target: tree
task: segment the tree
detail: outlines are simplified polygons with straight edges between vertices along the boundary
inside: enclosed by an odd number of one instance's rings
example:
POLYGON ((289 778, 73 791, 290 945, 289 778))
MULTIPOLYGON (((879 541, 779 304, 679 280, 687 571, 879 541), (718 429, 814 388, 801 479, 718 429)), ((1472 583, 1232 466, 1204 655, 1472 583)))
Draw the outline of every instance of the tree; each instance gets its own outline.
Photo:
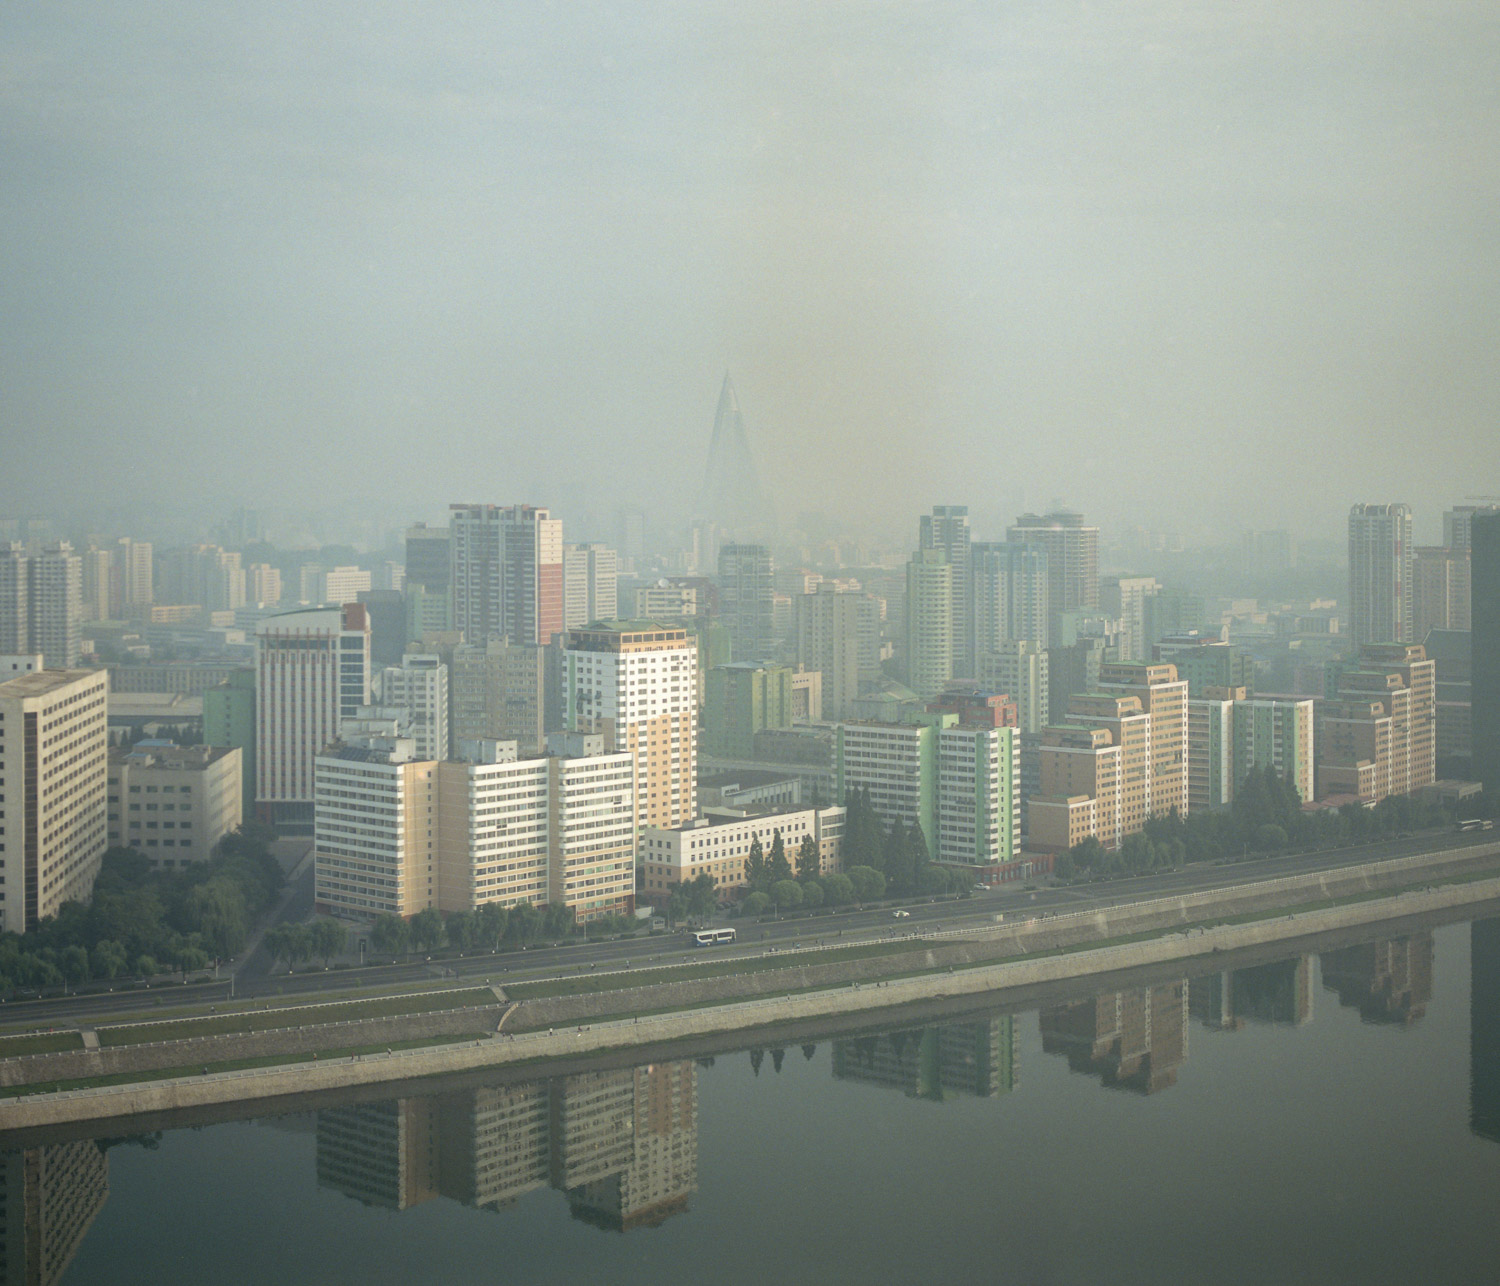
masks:
POLYGON ((189 944, 180 948, 176 955, 177 968, 182 974, 185 982, 188 974, 206 969, 211 962, 210 956, 199 946, 189 944))
POLYGON ((808 880, 800 885, 803 896, 802 904, 805 908, 812 909, 822 906, 825 900, 825 894, 821 885, 815 880, 808 880))
POLYGON ((88 951, 82 945, 74 944, 64 948, 60 964, 60 968, 66 980, 76 985, 86 982, 90 977, 90 963, 88 951))
POLYGON ((823 878, 822 885, 825 900, 829 905, 836 906, 846 905, 854 901, 856 896, 854 884, 847 874, 834 874, 823 878))
POLYGON ((684 886, 680 883, 671 887, 667 905, 667 917, 669 926, 674 926, 690 914, 690 906, 688 894, 684 886))
POLYGON ((371 933, 371 943, 375 950, 384 954, 401 955, 406 951, 410 940, 409 927, 404 919, 393 914, 386 913, 376 917, 373 923, 371 933))
POLYGON ((136 958, 135 972, 143 977, 154 976, 160 972, 160 968, 156 959, 148 954, 142 954, 136 958))
POLYGON ((414 915, 410 923, 411 940, 418 950, 432 951, 437 949, 443 938, 443 920, 435 909, 428 907, 414 915))
POLYGON ((886 878, 883 873, 866 866, 854 866, 847 869, 844 874, 850 882, 855 898, 860 901, 876 900, 884 896, 887 885, 886 878))
POLYGON ((700 918, 706 918, 712 915, 718 904, 718 889, 714 881, 714 877, 706 872, 702 872, 685 886, 689 913, 700 918))
POLYGON ((843 849, 845 865, 867 865, 875 869, 883 869, 885 831, 875 811, 868 787, 848 793, 846 800, 846 817, 843 849))
POLYGON ((804 837, 799 847, 796 862, 796 875, 799 880, 814 880, 820 875, 820 857, 816 840, 810 833, 804 837))
POLYGON ((527 945, 536 939, 540 931, 542 916, 530 902, 522 902, 510 909, 507 931, 507 940, 523 946, 527 945))
POLYGON ((764 1057, 764 1049, 756 1048, 749 1051, 750 1062, 752 1067, 753 1073, 758 1076, 764 1057))
POLYGON ((791 879, 776 881, 771 887, 770 894, 777 907, 784 910, 796 908, 802 904, 803 898, 803 891, 801 886, 791 879))
POLYGON ((947 869, 929 863, 924 865, 919 871, 916 882, 918 891, 925 894, 936 895, 949 892, 952 888, 955 877, 947 869))
POLYGON ((778 827, 773 833, 772 845, 767 863, 768 876, 773 883, 793 879, 793 872, 786 855, 781 831, 778 827))
POLYGON ((764 892, 757 891, 748 895, 740 904, 740 915, 745 916, 760 916, 772 906, 771 896, 764 892))
POLYGON ((757 835, 752 840, 746 862, 746 884, 752 892, 765 891, 770 882, 769 875, 760 839, 757 835))
POLYGON ((310 948, 313 954, 322 959, 326 969, 333 956, 340 954, 344 950, 348 936, 347 928, 335 919, 323 918, 314 922, 310 930, 310 948))
POLYGON ((884 857, 883 870, 888 886, 897 894, 910 892, 914 884, 915 870, 912 845, 905 825, 899 817, 892 821, 884 840, 883 851, 884 857))
POLYGON ((573 907, 561 903, 548 906, 541 916, 541 932, 543 936, 556 940, 562 940, 570 936, 577 928, 576 912, 573 907))
POLYGON ((505 936, 508 919, 507 909, 498 902, 489 902, 482 906, 476 916, 476 946, 496 951, 505 936))
POLYGON ((91 955, 92 973, 96 976, 112 979, 125 971, 128 963, 127 955, 121 944, 112 940, 103 940, 96 944, 91 955))
POLYGON ((774 1071, 779 1074, 782 1068, 786 1052, 785 1048, 774 1048, 770 1051, 772 1059, 774 1071))
POLYGON ((449 914, 445 923, 445 929, 449 943, 460 952, 465 952, 473 948, 476 944, 479 928, 476 915, 461 910, 449 914))

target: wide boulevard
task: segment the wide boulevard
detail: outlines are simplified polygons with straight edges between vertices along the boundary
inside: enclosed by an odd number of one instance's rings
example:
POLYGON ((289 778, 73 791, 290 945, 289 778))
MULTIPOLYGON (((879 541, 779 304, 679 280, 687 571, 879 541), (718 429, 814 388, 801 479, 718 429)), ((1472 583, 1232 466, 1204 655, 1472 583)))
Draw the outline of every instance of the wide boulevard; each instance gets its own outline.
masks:
MULTIPOLYGON (((1174 871, 1092 885, 1025 889, 1018 883, 958 899, 914 899, 898 904, 760 922, 724 920, 738 929, 738 943, 713 949, 714 958, 755 957, 770 951, 833 941, 860 943, 905 934, 974 927, 1005 913, 1060 914, 1378 861, 1497 844, 1495 832, 1439 832, 1355 848, 1220 864, 1200 864, 1174 871)), ((234 978, 190 987, 168 985, 10 1004, 0 1007, 0 1024, 103 1021, 115 1014, 206 1003, 225 998, 284 997, 358 989, 398 988, 443 980, 453 983, 494 983, 677 963, 705 951, 692 946, 685 932, 620 940, 539 947, 459 958, 285 973, 273 968, 261 949, 239 964, 234 978)), ((311 910, 312 871, 310 862, 300 875, 282 916, 303 919, 311 910)))

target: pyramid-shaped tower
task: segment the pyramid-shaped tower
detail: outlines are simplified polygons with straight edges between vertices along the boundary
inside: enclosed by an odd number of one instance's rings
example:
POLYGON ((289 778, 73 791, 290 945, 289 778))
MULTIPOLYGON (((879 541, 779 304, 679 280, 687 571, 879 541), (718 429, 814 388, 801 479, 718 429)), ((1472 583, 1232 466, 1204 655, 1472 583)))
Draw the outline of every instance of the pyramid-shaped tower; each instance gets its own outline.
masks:
POLYGON ((730 375, 725 374, 718 403, 699 508, 701 514, 732 532, 748 534, 764 532, 770 528, 770 509, 761 490, 736 393, 730 375))

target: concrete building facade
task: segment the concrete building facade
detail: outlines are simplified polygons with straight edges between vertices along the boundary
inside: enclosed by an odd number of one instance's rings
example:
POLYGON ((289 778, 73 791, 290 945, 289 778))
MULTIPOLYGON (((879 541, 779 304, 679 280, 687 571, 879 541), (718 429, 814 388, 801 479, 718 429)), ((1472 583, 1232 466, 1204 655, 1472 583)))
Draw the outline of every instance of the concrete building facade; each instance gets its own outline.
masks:
POLYGON ((1412 511, 1405 504, 1357 504, 1351 507, 1348 522, 1349 607, 1351 639, 1356 649, 1366 644, 1404 643, 1412 640, 1413 568, 1412 511))
POLYGON ((201 745, 181 747, 168 742, 145 740, 132 747, 111 750, 108 763, 109 845, 134 848, 158 868, 186 867, 208 861, 220 839, 239 828, 243 820, 241 753, 237 747, 201 745))
POLYGON ((747 886, 746 865, 752 843, 758 838, 767 861, 777 832, 781 834, 785 855, 795 871, 800 846, 809 835, 818 847, 820 874, 833 874, 841 869, 845 809, 841 807, 812 808, 772 807, 715 810, 685 825, 671 828, 647 828, 642 834, 640 845, 644 896, 654 901, 663 901, 676 884, 688 882, 705 873, 713 878, 721 901, 729 901, 747 886))

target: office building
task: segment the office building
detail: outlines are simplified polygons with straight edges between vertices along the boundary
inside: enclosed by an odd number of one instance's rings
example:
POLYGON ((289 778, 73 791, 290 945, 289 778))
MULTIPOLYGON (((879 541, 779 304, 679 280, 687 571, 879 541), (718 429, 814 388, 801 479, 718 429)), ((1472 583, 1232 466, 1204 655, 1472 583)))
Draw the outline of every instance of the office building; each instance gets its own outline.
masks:
POLYGON ((601 622, 569 633, 562 655, 562 715, 566 729, 604 734, 606 751, 631 753, 635 761, 637 826, 674 827, 696 817, 697 729, 697 646, 694 638, 685 628, 648 621, 601 622))
POLYGON ((1357 504, 1351 507, 1348 522, 1349 601, 1350 635, 1355 649, 1367 644, 1402 643, 1412 641, 1413 571, 1412 511, 1405 504, 1357 504))
POLYGON ((792 674, 790 667, 754 662, 734 662, 710 670, 706 677, 706 700, 704 708, 704 753, 714 758, 753 758, 755 734, 765 729, 789 729, 793 723, 792 674))
POLYGON ((850 705, 858 695, 861 672, 861 606, 871 600, 859 594, 838 592, 830 581, 817 585, 815 592, 799 595, 796 599, 796 660, 807 669, 820 674, 823 714, 832 720, 848 717, 850 705))
POLYGON ((954 572, 943 550, 919 550, 907 564, 906 600, 905 661, 908 687, 926 700, 940 693, 954 677, 953 663, 952 586, 954 572))
POLYGON ((922 515, 919 521, 919 551, 940 551, 950 568, 950 646, 952 674, 969 679, 974 678, 974 623, 971 608, 971 589, 970 532, 967 506, 935 506, 930 515, 922 515))
POLYGON ((157 868, 185 867, 208 861, 221 838, 239 828, 244 819, 240 749, 205 745, 183 746, 149 739, 110 751, 108 764, 109 846, 129 847, 144 855, 157 868))
POLYGON ((1337 696, 1322 703, 1317 718, 1317 788, 1319 796, 1348 795, 1370 805, 1389 795, 1407 795, 1435 781, 1436 731, 1436 668, 1420 645, 1366 645, 1360 649, 1359 668, 1341 674, 1337 696))
POLYGON ((364 606, 353 602, 336 608, 306 609, 263 619, 257 627, 256 691, 257 818, 265 823, 306 832, 312 825, 316 756, 338 738, 341 723, 370 701, 370 630, 364 606))
POLYGON ((719 607, 718 618, 729 631, 732 659, 747 661, 775 659, 781 654, 781 640, 775 628, 774 564, 767 546, 752 544, 726 544, 720 548, 718 568, 719 607))
POLYGON ((589 624, 595 620, 618 619, 617 590, 617 559, 615 550, 601 544, 564 545, 565 627, 569 629, 589 624))
POLYGON ((1025 514, 1007 532, 1008 542, 1032 546, 1044 550, 1047 558, 1048 586, 1049 646, 1064 643, 1061 617, 1068 612, 1097 612, 1100 606, 1098 562, 1098 527, 1085 525, 1083 515, 1070 511, 1059 511, 1045 515, 1025 514))
POLYGON ((16 674, 0 684, 0 806, 5 821, 0 833, 0 932, 27 933, 68 901, 87 902, 108 842, 108 678, 104 671, 42 669, 36 655, 6 658, 0 672, 16 674))
POLYGON ((1471 520, 1472 584, 1472 661, 1471 676, 1473 767, 1491 800, 1500 798, 1500 511, 1474 515, 1471 520))
POLYGON ((819 874, 833 874, 841 870, 845 809, 841 807, 803 807, 781 804, 716 809, 681 826, 669 828, 648 827, 641 835, 640 850, 644 895, 658 904, 666 899, 676 884, 689 882, 706 873, 713 879, 720 901, 729 901, 748 884, 746 865, 752 844, 759 840, 766 861, 779 832, 787 861, 796 873, 801 844, 810 835, 819 850, 819 874))
POLYGON ((974 654, 976 658, 1010 640, 1025 640, 1044 650, 1049 644, 1049 571, 1046 549, 1039 545, 994 542, 973 544, 969 549, 971 618, 974 654))
POLYGON ((450 706, 448 669, 439 656, 431 653, 409 652, 403 656, 400 665, 385 668, 380 675, 381 702, 386 706, 403 708, 407 713, 406 730, 413 740, 415 757, 421 760, 440 760, 448 758, 450 746, 449 720, 450 706))

